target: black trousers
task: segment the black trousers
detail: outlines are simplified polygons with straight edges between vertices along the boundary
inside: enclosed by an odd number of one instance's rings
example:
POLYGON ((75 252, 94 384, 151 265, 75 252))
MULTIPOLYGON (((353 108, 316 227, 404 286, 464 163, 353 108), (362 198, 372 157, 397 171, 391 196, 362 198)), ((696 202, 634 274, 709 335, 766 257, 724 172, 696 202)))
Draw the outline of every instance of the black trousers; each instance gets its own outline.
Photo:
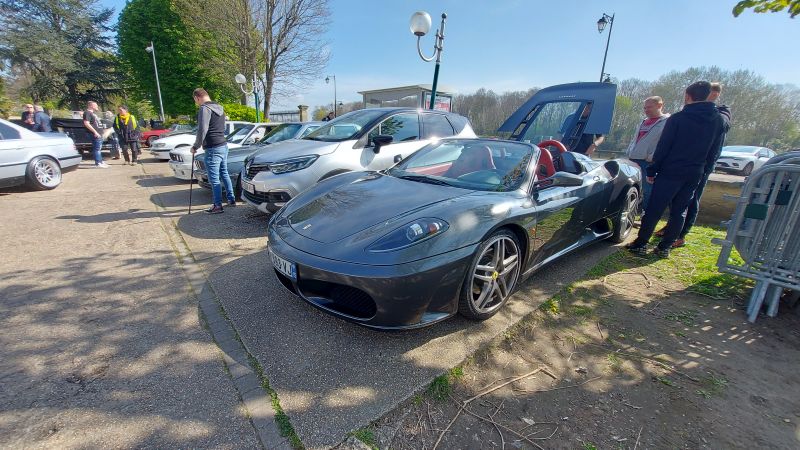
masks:
POLYGON ((637 247, 646 245, 652 236, 659 220, 668 207, 670 211, 668 222, 663 238, 657 246, 661 249, 669 249, 679 236, 684 226, 688 206, 701 180, 701 175, 685 178, 670 178, 662 176, 657 176, 645 211, 637 238, 632 245, 637 247))
POLYGON ((121 139, 120 144, 125 161, 128 162, 132 161, 135 162, 137 161, 137 157, 140 153, 139 149, 139 145, 137 141, 122 141, 121 139), (129 158, 129 156, 129 149, 131 154, 129 158))

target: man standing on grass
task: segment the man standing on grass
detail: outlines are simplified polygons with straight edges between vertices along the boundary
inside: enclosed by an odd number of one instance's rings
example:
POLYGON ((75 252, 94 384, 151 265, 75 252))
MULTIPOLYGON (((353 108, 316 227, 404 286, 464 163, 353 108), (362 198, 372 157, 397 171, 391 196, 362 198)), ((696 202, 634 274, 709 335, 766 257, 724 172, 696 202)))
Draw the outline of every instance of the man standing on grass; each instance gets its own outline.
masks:
MULTIPOLYGON (((669 114, 662 113, 663 99, 658 96, 653 96, 645 99, 643 109, 646 117, 639 126, 636 134, 626 151, 628 158, 640 166, 643 176, 645 175, 649 164, 653 161, 653 156, 660 138, 669 114)), ((643 188, 642 199, 639 205, 639 213, 643 212, 646 207, 652 188, 651 183, 644 183, 642 187, 643 188)))
POLYGON ((103 161, 101 152, 103 141, 102 136, 99 130, 101 130, 98 117, 97 117, 96 112, 100 109, 97 103, 93 101, 87 102, 87 107, 83 114, 83 125, 92 136, 92 149, 96 168, 108 168, 109 166, 103 161))
MULTIPOLYGON (((725 137, 730 128, 731 120, 731 110, 725 105, 720 105, 716 107, 722 118, 724 123, 721 138, 718 146, 714 151, 714 157, 710 164, 706 166, 702 177, 699 184, 694 193, 686 212, 686 216, 683 227, 677 239, 672 245, 673 248, 681 247, 685 245, 685 239, 695 222, 699 211, 700 202, 704 189, 720 155, 724 144, 725 137)), ((711 93, 706 101, 716 104, 721 92, 722 87, 720 83, 715 82, 711 84, 711 93)), ((666 227, 655 234, 662 238, 666 227)))
POLYGON ((724 122, 715 105, 707 100, 711 91, 711 84, 706 81, 698 81, 687 87, 684 97, 685 105, 683 109, 668 118, 654 154, 652 164, 648 165, 646 182, 654 184, 637 238, 626 248, 634 254, 643 255, 647 253, 647 245, 662 214, 669 207, 670 217, 662 240, 654 251, 661 257, 668 257, 672 245, 678 237, 683 227, 687 208, 704 174, 706 168, 713 165, 723 134, 724 122))
POLYGON ((194 101, 199 108, 197 119, 197 129, 196 140, 190 150, 193 155, 201 146, 205 150, 204 161, 207 168, 208 180, 212 187, 213 205, 205 211, 212 214, 223 213, 222 200, 222 182, 225 187, 229 206, 236 206, 232 183, 227 168, 228 147, 225 138, 225 115, 223 107, 219 103, 212 102, 207 91, 201 88, 196 88, 193 94, 194 101))

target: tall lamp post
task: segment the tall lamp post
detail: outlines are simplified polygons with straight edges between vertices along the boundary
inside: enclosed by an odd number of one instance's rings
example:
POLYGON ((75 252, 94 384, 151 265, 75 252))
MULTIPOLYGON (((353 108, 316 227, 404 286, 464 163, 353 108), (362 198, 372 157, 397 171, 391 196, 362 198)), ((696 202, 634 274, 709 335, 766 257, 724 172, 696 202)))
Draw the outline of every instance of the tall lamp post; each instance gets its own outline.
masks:
POLYGON ((246 96, 250 95, 254 95, 254 101, 256 121, 258 124, 259 120, 259 99, 258 94, 256 88, 256 74, 254 70, 253 76, 252 85, 251 89, 246 89, 247 80, 245 76, 240 73, 235 76, 235 82, 239 85, 240 89, 246 96))
POLYGON ((615 14, 609 15, 604 13, 601 17, 597 22, 598 33, 602 33, 606 26, 606 25, 610 24, 605 51, 602 68, 601 69, 600 81, 603 82, 604 76, 606 75, 605 70, 606 61, 610 40, 613 29, 614 18, 615 14))
POLYGON ((442 13, 440 27, 436 32, 434 43, 434 53, 430 58, 423 55, 421 48, 421 38, 429 32, 432 23, 430 15, 426 12, 422 11, 418 11, 413 14, 410 20, 410 29, 413 34, 417 36, 417 47, 419 56, 425 61, 429 62, 436 58, 434 75, 429 109, 434 109, 438 80, 439 71, 444 39, 445 25, 447 16, 446 13, 442 13))
POLYGON ((165 120, 162 98, 158 73, 155 50, 153 42, 151 41, 149 46, 144 49, 152 55, 155 74, 155 77, 159 102, 160 112, 160 118, 163 124, 164 118, 165 120))
POLYGON ((338 117, 338 112, 337 93, 337 89, 336 78, 335 74, 333 75, 326 76, 325 80, 326 84, 329 84, 331 78, 333 79, 334 89, 334 101, 333 106, 334 104, 334 117, 338 117))

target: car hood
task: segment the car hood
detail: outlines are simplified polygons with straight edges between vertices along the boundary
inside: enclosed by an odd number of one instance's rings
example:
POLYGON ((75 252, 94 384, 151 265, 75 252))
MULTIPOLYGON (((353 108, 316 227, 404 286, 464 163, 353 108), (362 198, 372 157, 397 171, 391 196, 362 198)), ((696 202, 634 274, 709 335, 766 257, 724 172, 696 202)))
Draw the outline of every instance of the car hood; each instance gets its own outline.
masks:
POLYGON ((349 180, 317 196, 300 207, 288 213, 285 218, 295 232, 305 237, 321 243, 331 243, 339 241, 375 225, 443 201, 468 194, 473 191, 464 189, 405 180, 373 172, 361 172, 355 177, 348 175, 349 180))
POLYGON ((268 145, 263 145, 251 146, 250 149, 255 151, 253 157, 253 161, 257 163, 269 163, 289 158, 313 154, 321 155, 333 153, 342 142, 326 142, 304 139, 283 141, 268 145))
POLYGON ((720 158, 750 158, 754 157, 754 154, 737 152, 730 152, 722 151, 720 155, 720 158))
POLYGON ((166 144, 166 147, 169 147, 181 144, 193 144, 195 140, 195 136, 192 134, 175 134, 177 135, 166 136, 159 138, 155 143, 161 143, 166 144))
POLYGON ((254 152, 254 148, 251 146, 234 149, 229 149, 227 160, 228 164, 235 162, 242 162, 250 155, 254 152))

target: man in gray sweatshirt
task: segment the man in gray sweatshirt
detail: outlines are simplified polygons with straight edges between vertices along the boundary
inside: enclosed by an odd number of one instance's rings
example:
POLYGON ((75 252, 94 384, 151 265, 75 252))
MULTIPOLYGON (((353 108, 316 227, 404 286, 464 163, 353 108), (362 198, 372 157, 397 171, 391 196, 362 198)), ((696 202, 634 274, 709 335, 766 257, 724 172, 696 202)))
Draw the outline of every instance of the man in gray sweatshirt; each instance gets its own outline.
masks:
POLYGON ((218 214, 224 212, 222 205, 222 183, 224 183, 229 206, 236 206, 235 197, 227 166, 228 147, 225 138, 225 116, 223 107, 219 104, 211 101, 208 92, 201 88, 194 89, 193 96, 194 100, 199 109, 197 119, 198 128, 195 142, 192 146, 191 151, 193 155, 200 147, 204 148, 204 160, 207 170, 209 182, 212 188, 213 204, 206 212, 213 214, 218 214))
MULTIPOLYGON (((638 127, 632 141, 628 147, 626 153, 629 159, 638 164, 641 168, 643 179, 646 175, 646 171, 649 164, 652 163, 654 154, 669 114, 662 113, 663 99, 658 96, 653 96, 645 99, 643 109, 646 117, 638 127)), ((643 187, 642 200, 639 206, 639 211, 644 212, 652 189, 652 184, 648 183, 643 183, 643 187)))

